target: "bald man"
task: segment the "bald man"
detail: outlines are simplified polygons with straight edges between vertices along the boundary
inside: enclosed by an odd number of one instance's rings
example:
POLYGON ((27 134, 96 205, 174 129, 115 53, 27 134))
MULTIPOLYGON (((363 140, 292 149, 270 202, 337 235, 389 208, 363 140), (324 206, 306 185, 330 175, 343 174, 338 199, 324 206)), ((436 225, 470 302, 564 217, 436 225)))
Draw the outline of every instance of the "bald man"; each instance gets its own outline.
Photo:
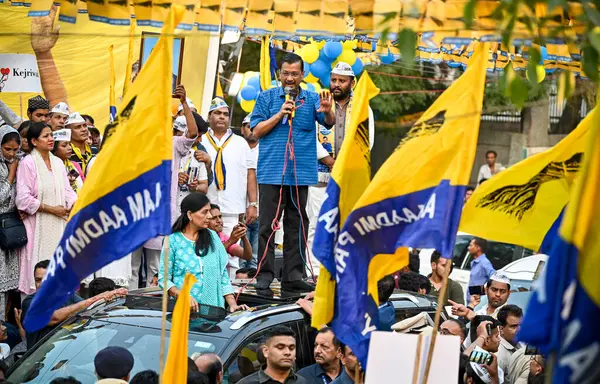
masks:
POLYGON ((206 374, 209 378, 211 384, 222 384, 223 380, 223 367, 222 362, 219 356, 212 353, 204 354, 195 359, 195 363, 198 368, 199 372, 206 374))

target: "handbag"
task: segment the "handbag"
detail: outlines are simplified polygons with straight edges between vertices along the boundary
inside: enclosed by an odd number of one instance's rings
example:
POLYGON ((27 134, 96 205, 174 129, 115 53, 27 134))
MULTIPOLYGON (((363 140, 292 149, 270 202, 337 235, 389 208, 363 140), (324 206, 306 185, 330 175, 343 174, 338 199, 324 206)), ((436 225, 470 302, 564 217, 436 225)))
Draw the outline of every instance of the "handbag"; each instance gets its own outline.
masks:
POLYGON ((0 248, 7 250, 12 250, 20 248, 27 244, 27 235, 25 227, 17 212, 15 211, 0 214, 0 248))

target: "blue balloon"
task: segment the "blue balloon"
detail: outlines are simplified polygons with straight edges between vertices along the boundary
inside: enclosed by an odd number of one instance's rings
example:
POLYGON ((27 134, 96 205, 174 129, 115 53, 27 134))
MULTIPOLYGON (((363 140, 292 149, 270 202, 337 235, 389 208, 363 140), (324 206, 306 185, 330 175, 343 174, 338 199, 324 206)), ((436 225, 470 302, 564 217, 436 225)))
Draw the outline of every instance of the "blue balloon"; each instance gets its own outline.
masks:
POLYGON ((541 59, 540 64, 543 64, 544 61, 548 60, 548 55, 547 48, 543 46, 540 47, 541 59))
POLYGON ((330 88, 330 74, 328 71, 324 76, 320 77, 319 78, 322 85, 324 87, 328 89, 330 88))
POLYGON ((332 63, 333 61, 334 60, 330 59, 325 53, 323 48, 319 53, 319 58, 317 59, 327 63, 332 63))
POLYGON ((253 76, 248 80, 247 85, 251 86, 258 90, 260 90, 261 86, 260 85, 260 80, 259 76, 253 76))
POLYGON ((238 92, 237 97, 236 95, 236 99, 239 105, 240 104, 241 104, 242 101, 241 92, 238 92))
POLYGON ((357 76, 363 71, 364 65, 361 59, 357 58, 354 64, 351 66, 355 76, 357 76))
POLYGON ((453 68, 457 68, 461 66, 461 63, 459 62, 449 62, 447 63, 449 67, 453 68))
POLYGON ((320 60, 318 60, 311 64, 311 72, 315 77, 320 78, 327 74, 328 75, 331 70, 331 65, 327 63, 320 60))
POLYGON ((242 88, 240 93, 242 99, 247 101, 256 99, 257 93, 257 89, 254 87, 250 85, 246 85, 246 86, 242 88))
POLYGON ((390 53, 386 54, 388 55, 382 56, 380 58, 382 63, 385 64, 390 64, 394 62, 395 61, 394 56, 390 53))
POLYGON ((305 77, 306 78, 310 72, 311 68, 311 66, 308 62, 304 61, 303 62, 303 67, 305 74, 304 78, 305 77))
POLYGON ((256 99, 257 99, 261 92, 260 90, 258 91, 257 91, 256 95, 256 99))
POLYGON ((330 42, 326 42, 322 50, 325 55, 326 56, 332 61, 336 59, 342 52, 343 48, 343 46, 341 42, 329 41, 330 42))
POLYGON ((307 90, 309 90, 314 92, 316 89, 313 83, 307 83, 307 90))

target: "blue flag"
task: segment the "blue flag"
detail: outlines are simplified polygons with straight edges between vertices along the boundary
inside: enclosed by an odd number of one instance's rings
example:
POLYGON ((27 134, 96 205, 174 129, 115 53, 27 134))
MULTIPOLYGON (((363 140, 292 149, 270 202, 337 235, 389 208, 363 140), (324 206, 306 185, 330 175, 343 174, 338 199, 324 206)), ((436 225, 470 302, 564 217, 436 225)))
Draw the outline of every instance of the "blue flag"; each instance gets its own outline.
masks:
POLYGON ((162 31, 162 36, 134 84, 130 86, 119 109, 120 113, 116 120, 106 128, 103 149, 81 190, 62 238, 52 257, 43 282, 26 315, 24 326, 30 332, 43 328, 47 325, 52 315, 76 290, 81 280, 108 264, 123 257, 141 246, 145 241, 158 235, 170 233, 170 185, 172 150, 171 99, 171 74, 173 31, 182 16, 182 7, 174 7, 162 31), (139 142, 144 142, 144 148, 140 149, 139 142))

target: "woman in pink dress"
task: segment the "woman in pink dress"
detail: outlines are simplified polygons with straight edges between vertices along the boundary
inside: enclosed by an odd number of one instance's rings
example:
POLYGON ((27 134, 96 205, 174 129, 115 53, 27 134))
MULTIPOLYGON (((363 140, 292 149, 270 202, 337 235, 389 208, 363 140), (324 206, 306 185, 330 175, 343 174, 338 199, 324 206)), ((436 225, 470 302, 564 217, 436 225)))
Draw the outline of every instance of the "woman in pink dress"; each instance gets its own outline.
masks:
POLYGON ((56 248, 63 234, 70 211, 77 197, 70 184, 64 163, 51 153, 54 143, 51 128, 45 123, 39 122, 31 125, 27 134, 28 145, 32 150, 30 155, 25 157, 19 164, 17 171, 17 188, 16 205, 18 209, 25 214, 24 224, 26 228, 28 239, 27 245, 21 249, 19 254, 20 264, 19 290, 26 294, 32 294, 35 290, 33 268, 36 263, 42 260, 50 259, 56 248))

